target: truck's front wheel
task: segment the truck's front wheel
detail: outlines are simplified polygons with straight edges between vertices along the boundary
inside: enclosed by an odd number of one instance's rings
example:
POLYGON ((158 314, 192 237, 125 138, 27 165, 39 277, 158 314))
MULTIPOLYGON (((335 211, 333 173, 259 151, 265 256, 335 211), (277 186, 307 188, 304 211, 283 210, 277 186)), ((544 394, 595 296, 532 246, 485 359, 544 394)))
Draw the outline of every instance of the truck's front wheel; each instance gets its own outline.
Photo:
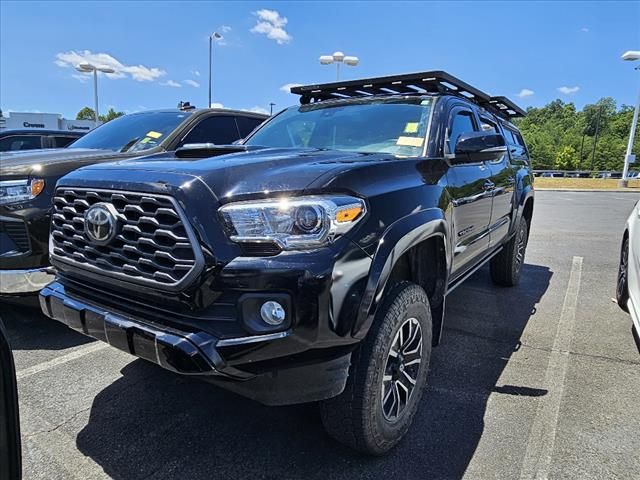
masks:
POLYGON ((379 455, 384 453, 398 443, 408 430, 416 413, 425 386, 431 350, 432 323, 428 297, 422 288, 412 283, 404 281, 393 284, 386 295, 366 338, 353 354, 348 381, 344 391, 337 397, 321 402, 321 414, 323 423, 328 433, 340 442, 364 453, 379 455))

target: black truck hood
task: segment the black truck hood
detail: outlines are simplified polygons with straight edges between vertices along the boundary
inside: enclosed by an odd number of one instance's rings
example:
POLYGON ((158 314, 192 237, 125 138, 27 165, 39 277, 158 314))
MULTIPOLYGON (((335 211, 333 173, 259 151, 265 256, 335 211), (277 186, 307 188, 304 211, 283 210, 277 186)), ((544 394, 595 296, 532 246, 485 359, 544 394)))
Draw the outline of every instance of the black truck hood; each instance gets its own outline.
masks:
MULTIPOLYGON (((203 159, 177 158, 171 153, 142 158, 89 166, 65 178, 65 183, 71 184, 74 178, 82 179, 82 183, 90 179, 121 178, 141 179, 143 176, 153 183, 175 183, 188 177, 201 180, 218 199, 238 199, 243 196, 267 195, 273 192, 289 192, 302 191, 316 179, 330 171, 351 168, 364 162, 389 161, 395 158, 389 154, 368 154, 330 150, 278 148, 264 148, 203 159)), ((173 187, 181 188, 181 184, 173 187)))
POLYGON ((140 156, 140 151, 135 154, 117 152, 110 150, 70 148, 59 148, 57 149, 46 149, 12 152, 3 152, 0 156, 0 176, 4 179, 29 177, 30 175, 47 177, 64 175, 70 171, 93 163, 117 160, 123 158, 130 158, 135 155, 140 156))

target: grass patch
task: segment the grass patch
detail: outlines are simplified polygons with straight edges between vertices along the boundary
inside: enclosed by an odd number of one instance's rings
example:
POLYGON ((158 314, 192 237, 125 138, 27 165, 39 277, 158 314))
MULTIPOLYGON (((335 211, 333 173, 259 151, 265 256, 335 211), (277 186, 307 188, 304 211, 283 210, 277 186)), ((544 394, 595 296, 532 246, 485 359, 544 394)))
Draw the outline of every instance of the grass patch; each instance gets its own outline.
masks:
MULTIPOLYGON (((583 189, 606 190, 613 190, 621 188, 618 185, 619 179, 604 179, 582 178, 548 178, 536 177, 534 184, 535 188, 564 189, 583 189)), ((634 180, 629 180, 629 186, 628 190, 636 190, 640 191, 640 180, 634 180)))

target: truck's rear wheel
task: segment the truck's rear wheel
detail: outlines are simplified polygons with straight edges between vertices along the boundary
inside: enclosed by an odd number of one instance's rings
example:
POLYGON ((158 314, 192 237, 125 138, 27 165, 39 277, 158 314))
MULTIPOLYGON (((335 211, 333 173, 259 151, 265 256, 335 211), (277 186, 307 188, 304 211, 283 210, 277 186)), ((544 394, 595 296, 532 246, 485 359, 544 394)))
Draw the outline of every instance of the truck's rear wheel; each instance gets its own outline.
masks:
POLYGON ((409 282, 404 281, 392 285, 377 313, 367 337, 353 354, 349 377, 345 390, 337 397, 321 402, 321 414, 323 423, 328 433, 343 444, 365 453, 377 455, 385 453, 399 442, 408 430, 416 413, 426 382, 431 349, 432 323, 428 297, 422 288, 409 282))
POLYGON ((528 240, 528 225, 525 218, 521 218, 515 234, 505 246, 502 251, 492 258, 490 262, 490 272, 492 280, 495 284, 503 286, 514 286, 518 284, 520 280, 521 271, 524 263, 524 259, 528 240))
POLYGON ((628 283, 628 272, 629 250, 629 239, 627 235, 624 240, 621 250, 619 268, 616 289, 616 299, 618 304, 623 310, 628 312, 628 308, 627 303, 629 298, 628 283))

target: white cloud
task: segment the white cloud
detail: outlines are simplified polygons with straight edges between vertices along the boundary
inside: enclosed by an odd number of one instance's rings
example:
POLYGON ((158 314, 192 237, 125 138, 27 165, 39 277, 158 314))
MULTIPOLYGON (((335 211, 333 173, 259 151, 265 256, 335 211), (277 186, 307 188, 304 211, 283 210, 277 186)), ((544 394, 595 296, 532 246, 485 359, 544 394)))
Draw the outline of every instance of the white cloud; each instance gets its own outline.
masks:
POLYGON ((287 17, 282 17, 276 10, 261 9, 254 13, 258 18, 256 25, 250 30, 252 33, 265 34, 269 39, 274 40, 281 45, 291 42, 293 37, 283 28, 287 25, 288 21, 287 17))
POLYGON ((559 92, 565 95, 570 95, 575 93, 579 91, 581 87, 577 86, 571 87, 566 86, 562 86, 557 89, 559 92))
POLYGON ((214 102, 210 104, 210 108, 219 108, 217 109, 225 108, 223 104, 218 102, 214 102))
POLYGON ((201 74, 200 73, 198 70, 193 70, 191 73, 196 76, 199 77, 200 77, 201 74))
POLYGON ((259 106, 254 106, 254 107, 246 109, 242 109, 242 110, 251 112, 255 113, 266 114, 268 115, 269 114, 269 110, 259 106))
POLYGON ((93 53, 89 50, 79 51, 80 52, 72 51, 56 54, 55 65, 66 68, 70 67, 74 68, 78 65, 84 63, 89 63, 101 67, 107 67, 113 69, 115 73, 103 74, 112 79, 123 78, 128 75, 135 80, 141 82, 150 81, 154 81, 163 76, 166 75, 166 71, 155 67, 149 67, 142 65, 126 65, 107 53, 93 53))
POLYGON ((200 87, 200 83, 196 82, 196 81, 191 79, 187 79, 187 80, 182 81, 186 84, 196 88, 200 87))
POLYGON ((590 31, 588 27, 582 27, 580 30, 581 32, 588 33, 590 31))
POLYGON ((72 74, 71 77, 76 79, 82 83, 86 83, 90 78, 89 74, 78 73, 76 74, 72 74))
POLYGON ((227 25, 223 25, 218 29, 223 33, 227 33, 231 31, 232 29, 233 28, 227 25))
POLYGON ((288 83, 280 87, 280 90, 286 93, 290 93, 291 88, 301 86, 301 84, 297 83, 288 83))
POLYGON ((165 86, 173 87, 175 88, 179 88, 183 86, 179 83, 173 80, 167 80, 166 82, 160 83, 160 85, 165 86))
POLYGON ((518 97, 523 98, 528 97, 534 95, 535 92, 529 89, 523 88, 517 95, 518 97))

